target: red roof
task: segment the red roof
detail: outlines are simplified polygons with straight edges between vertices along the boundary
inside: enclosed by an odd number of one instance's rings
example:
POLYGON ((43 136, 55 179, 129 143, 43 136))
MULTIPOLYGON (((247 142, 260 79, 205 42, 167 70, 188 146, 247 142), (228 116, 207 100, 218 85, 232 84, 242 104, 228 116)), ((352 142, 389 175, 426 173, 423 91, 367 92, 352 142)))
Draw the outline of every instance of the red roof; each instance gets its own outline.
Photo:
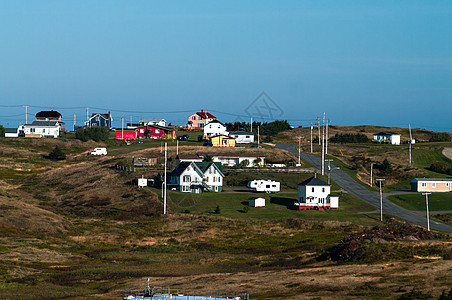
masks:
POLYGON ((203 118, 206 119, 211 118, 216 119, 216 117, 211 114, 207 112, 204 112, 202 109, 201 112, 197 112, 196 114, 197 114, 203 118))

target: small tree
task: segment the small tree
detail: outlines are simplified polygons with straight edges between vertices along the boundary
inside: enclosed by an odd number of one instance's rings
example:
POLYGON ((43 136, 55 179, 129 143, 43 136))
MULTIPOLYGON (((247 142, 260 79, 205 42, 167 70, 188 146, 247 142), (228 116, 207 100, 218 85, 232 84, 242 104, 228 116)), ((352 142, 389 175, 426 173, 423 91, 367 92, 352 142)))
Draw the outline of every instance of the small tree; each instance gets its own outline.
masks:
POLYGON ((215 215, 216 214, 220 214, 221 212, 221 210, 218 204, 214 210, 215 215))
POLYGON ((204 162, 213 162, 213 157, 208 155, 205 155, 203 159, 204 162))
POLYGON ((249 164, 250 163, 248 159, 247 159, 243 160, 243 161, 239 163, 239 167, 247 167, 249 164))
POLYGON ((0 137, 4 137, 5 135, 5 129, 1 124, 0 126, 0 137))
POLYGON ((66 157, 65 153, 57 146, 55 146, 55 148, 49 154, 49 159, 54 160, 64 160, 66 157))

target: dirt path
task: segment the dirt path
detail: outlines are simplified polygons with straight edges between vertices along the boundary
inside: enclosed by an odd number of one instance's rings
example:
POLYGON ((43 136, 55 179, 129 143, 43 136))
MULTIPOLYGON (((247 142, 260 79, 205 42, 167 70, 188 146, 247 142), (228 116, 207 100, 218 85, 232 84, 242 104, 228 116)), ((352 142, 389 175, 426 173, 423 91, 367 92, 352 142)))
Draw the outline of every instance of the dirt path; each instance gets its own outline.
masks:
POLYGON ((452 160, 452 147, 445 147, 442 152, 443 155, 452 160))

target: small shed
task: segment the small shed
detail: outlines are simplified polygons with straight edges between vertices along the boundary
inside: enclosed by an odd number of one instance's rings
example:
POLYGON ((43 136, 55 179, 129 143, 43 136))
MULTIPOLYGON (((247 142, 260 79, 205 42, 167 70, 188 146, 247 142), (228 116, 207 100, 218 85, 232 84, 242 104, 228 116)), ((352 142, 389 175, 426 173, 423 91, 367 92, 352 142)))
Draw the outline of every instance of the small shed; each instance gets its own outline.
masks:
POLYGON ((142 178, 138 178, 138 187, 146 187, 147 185, 147 181, 148 181, 146 177, 145 179, 143 175, 142 178))
POLYGON ((260 197, 256 198, 249 199, 249 206, 252 207, 265 207, 265 202, 266 202, 264 198, 260 197))

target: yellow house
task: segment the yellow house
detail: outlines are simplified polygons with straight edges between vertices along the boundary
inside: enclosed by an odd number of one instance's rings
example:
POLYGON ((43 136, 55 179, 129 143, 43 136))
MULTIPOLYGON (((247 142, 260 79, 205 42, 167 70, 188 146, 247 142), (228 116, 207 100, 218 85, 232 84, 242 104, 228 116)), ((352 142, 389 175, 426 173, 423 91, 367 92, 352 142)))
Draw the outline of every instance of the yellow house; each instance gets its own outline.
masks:
POLYGON ((223 135, 218 135, 210 138, 210 142, 213 147, 235 147, 236 145, 236 139, 229 136, 223 135))

